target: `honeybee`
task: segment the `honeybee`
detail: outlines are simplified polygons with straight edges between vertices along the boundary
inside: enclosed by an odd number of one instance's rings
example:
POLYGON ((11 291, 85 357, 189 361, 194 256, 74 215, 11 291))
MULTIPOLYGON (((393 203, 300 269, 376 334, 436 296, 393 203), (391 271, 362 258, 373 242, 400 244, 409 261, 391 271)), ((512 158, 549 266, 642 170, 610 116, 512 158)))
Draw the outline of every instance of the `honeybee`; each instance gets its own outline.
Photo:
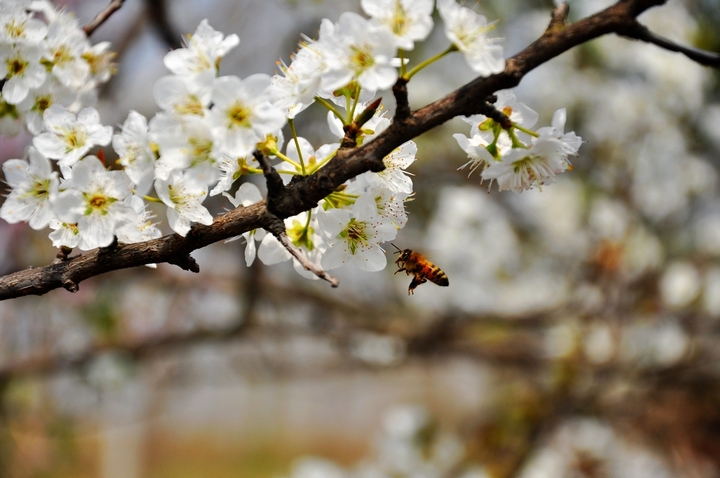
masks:
POLYGON ((440 286, 449 286, 449 281, 447 275, 437 266, 432 263, 421 254, 410 249, 401 250, 395 244, 391 243, 397 250, 400 255, 395 263, 399 268, 395 273, 405 271, 407 275, 414 275, 408 289, 408 295, 413 295, 414 290, 417 286, 424 283, 428 280, 440 286))

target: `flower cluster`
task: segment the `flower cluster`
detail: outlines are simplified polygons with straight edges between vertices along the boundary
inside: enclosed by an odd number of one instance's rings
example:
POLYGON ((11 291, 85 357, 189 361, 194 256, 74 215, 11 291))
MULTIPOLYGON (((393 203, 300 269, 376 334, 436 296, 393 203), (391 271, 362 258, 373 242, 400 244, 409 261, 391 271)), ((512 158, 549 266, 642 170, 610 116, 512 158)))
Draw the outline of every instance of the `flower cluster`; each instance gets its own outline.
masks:
MULTIPOLYGON (((160 111, 150 119, 131 110, 118 133, 101 124, 98 112, 86 102, 98 82, 106 80, 112 70, 105 44, 91 47, 71 16, 54 10, 46 0, 0 0, 0 20, 3 24, 0 52, 9 67, 2 93, 8 110, 23 111, 34 139, 26 160, 9 160, 3 166, 11 190, 0 211, 0 217, 11 223, 26 221, 36 230, 50 226, 53 245, 86 250, 119 242, 139 242, 161 235, 146 208, 146 200, 165 204, 168 226, 184 237, 195 223, 210 225, 214 217, 203 204, 207 197, 223 194, 238 208, 261 201, 261 193, 251 182, 243 182, 233 195, 229 192, 243 175, 263 174, 252 153, 259 151, 270 160, 284 179, 313 174, 334 158, 340 142, 315 146, 295 133, 295 117, 316 101, 328 109, 328 128, 339 139, 349 125, 356 127, 358 144, 370 141, 391 124, 384 111, 371 103, 377 91, 391 87, 401 76, 408 80, 425 66, 451 52, 460 51, 474 70, 484 76, 503 71, 504 61, 499 39, 487 36, 493 26, 484 17, 450 0, 438 0, 437 4, 451 47, 407 72, 403 53, 428 36, 433 26, 433 0, 361 0, 368 17, 344 12, 336 22, 326 19, 321 22, 318 39, 304 38, 289 64, 280 63, 280 73, 272 77, 260 73, 243 79, 219 74, 221 59, 241 42, 235 34, 224 36, 203 20, 182 48, 168 53, 163 61, 171 73, 157 81, 152 92, 160 111), (118 167, 106 168, 103 154, 88 156, 94 148, 112 145, 118 156, 118 167), (293 137, 285 145, 283 129, 287 124, 293 137), (43 15, 47 24, 35 17, 43 15)), ((392 240, 407 221, 405 202, 413 193, 413 184, 405 169, 416 160, 417 146, 410 140, 384 158, 385 170, 380 173, 367 172, 345 183, 310 210, 285 220, 288 239, 312 261, 329 270, 349 262, 364 270, 377 271, 387 266, 382 243, 392 240)), ((471 169, 497 162, 482 173, 512 190, 543 181, 568 166, 567 155, 576 152, 580 139, 563 133, 564 117, 557 116, 552 127, 540 130, 530 146, 522 145, 510 130, 510 142, 490 120, 472 117, 473 137, 460 141, 475 158, 471 169), (513 167, 524 172, 519 179, 511 179, 513 167), (506 157, 514 159, 503 169, 506 157)), ((275 237, 262 231, 245 232, 247 264, 258 257, 267 265, 292 259, 275 237)), ((519 129, 532 118, 529 109, 508 103, 502 94, 500 104, 519 129)))
POLYGON ((95 88, 110 78, 114 68, 112 61, 114 55, 110 50, 108 41, 92 46, 74 16, 63 11, 59 11, 47 0, 17 0, 0 2, 0 60, 3 82, 0 98, 0 126, 4 134, 14 134, 20 131, 23 121, 34 136, 44 132, 43 113, 54 104, 62 105, 76 112, 84 106, 89 106, 96 101, 95 88))
POLYGON ((535 132, 530 129, 538 119, 537 113, 525 105, 517 101, 513 92, 509 90, 502 90, 497 93, 496 107, 511 119, 512 127, 506 130, 494 120, 483 115, 475 115, 464 119, 471 125, 470 137, 460 134, 454 135, 460 146, 468 155, 470 161, 459 168, 469 167, 471 175, 478 168, 484 180, 497 181, 500 190, 511 190, 517 193, 554 182, 556 175, 573 168, 567 156, 576 154, 583 141, 574 132, 564 133, 566 113, 564 108, 557 110, 553 118, 552 126, 540 128, 535 132))

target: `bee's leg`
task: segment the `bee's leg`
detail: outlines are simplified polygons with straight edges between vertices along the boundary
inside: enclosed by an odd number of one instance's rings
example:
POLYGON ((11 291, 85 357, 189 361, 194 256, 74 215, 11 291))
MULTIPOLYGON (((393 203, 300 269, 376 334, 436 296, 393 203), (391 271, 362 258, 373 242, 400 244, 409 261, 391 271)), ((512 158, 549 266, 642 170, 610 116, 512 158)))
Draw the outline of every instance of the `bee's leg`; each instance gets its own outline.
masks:
POLYGON ((394 272, 394 274, 398 274, 397 273, 402 271, 406 271, 405 267, 403 266, 398 269, 398 270, 394 272))
POLYGON ((414 293, 414 289, 418 286, 428 281, 425 278, 419 277, 416 275, 411 282, 408 289, 408 295, 413 295, 414 293))

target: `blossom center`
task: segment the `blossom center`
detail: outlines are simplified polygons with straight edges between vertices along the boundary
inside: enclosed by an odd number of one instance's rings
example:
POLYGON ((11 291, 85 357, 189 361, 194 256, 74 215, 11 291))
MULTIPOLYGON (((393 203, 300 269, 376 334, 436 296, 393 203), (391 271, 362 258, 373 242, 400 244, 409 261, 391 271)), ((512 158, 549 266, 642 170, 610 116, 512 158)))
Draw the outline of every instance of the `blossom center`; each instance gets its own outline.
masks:
POLYGON ((19 113, 16 107, 4 101, 0 100, 0 119, 6 116, 10 116, 12 118, 19 118, 19 113))
POLYGON ((195 42, 191 37, 191 43, 194 48, 193 49, 197 54, 194 59, 195 61, 195 71, 200 72, 213 68, 213 62, 203 50, 204 48, 199 42, 195 42))
POLYGON ((39 112, 42 113, 52 104, 51 97, 50 95, 46 95, 44 96, 38 97, 36 100, 34 109, 39 112))
POLYGON ((512 163, 514 173, 523 176, 523 182, 527 182, 529 184, 534 184, 541 185, 542 183, 535 169, 533 161, 536 157, 529 155, 512 163))
POLYGON ((187 114, 194 115, 203 116, 204 112, 203 106, 201 102, 196 95, 189 95, 184 102, 179 103, 175 106, 175 110, 179 115, 187 114))
POLYGON ((49 190, 50 182, 49 178, 41 181, 35 181, 33 185, 33 192, 35 196, 42 197, 49 195, 49 190))
POLYGON ((236 127, 249 128, 250 124, 251 110, 243 104, 237 101, 234 105, 229 108, 227 113, 230 123, 229 127, 233 128, 236 127))
POLYGON ((394 33, 400 36, 406 31, 407 27, 406 13, 404 8, 399 0, 397 0, 395 10, 391 27, 393 32, 394 33))
POLYGON ((64 138, 67 145, 67 152, 77 149, 81 148, 86 145, 87 139, 87 135, 84 131, 74 130, 75 129, 68 131, 64 138))
POLYGON ((93 193, 83 193, 87 207, 85 211, 85 215, 89 215, 97 212, 103 215, 107 214, 107 208, 114 200, 108 197, 101 192, 97 192, 93 193))
POLYGON ((23 36, 25 28, 24 29, 25 24, 12 20, 5 25, 5 30, 10 38, 20 38, 23 36))
POLYGON ((359 245, 368 243, 367 223, 362 221, 356 221, 355 218, 352 218, 345 229, 339 235, 346 240, 351 254, 355 254, 359 245))
POLYGON ((21 75, 24 71, 29 63, 19 58, 14 58, 8 62, 8 71, 11 76, 21 75))
POLYGON ((352 52, 350 56, 351 62, 356 66, 357 70, 363 70, 372 67, 375 63, 370 46, 366 45, 361 46, 352 46, 351 49, 352 52))
POLYGON ((63 45, 55 50, 53 57, 53 64, 58 65, 72 62, 75 59, 68 47, 63 45))
POLYGON ((213 143, 211 140, 202 139, 198 138, 190 138, 189 142, 191 149, 191 154, 193 158, 191 162, 193 166, 207 161, 210 159, 213 143))

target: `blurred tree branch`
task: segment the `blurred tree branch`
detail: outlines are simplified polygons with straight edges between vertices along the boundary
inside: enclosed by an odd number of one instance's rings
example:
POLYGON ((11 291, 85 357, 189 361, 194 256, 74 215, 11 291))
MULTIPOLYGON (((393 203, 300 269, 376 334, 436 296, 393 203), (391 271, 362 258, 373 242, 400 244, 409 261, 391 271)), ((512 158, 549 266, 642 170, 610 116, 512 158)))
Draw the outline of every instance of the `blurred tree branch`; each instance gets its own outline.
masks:
POLYGON ((646 27, 637 22, 635 22, 624 30, 617 32, 623 36, 653 44, 670 51, 681 53, 690 59, 702 65, 720 69, 720 54, 677 44, 673 41, 656 34, 652 32, 646 27))
POLYGON ((88 37, 111 16, 115 12, 121 8, 125 0, 111 0, 107 7, 97 14, 95 18, 84 27, 83 26, 83 30, 88 37))

